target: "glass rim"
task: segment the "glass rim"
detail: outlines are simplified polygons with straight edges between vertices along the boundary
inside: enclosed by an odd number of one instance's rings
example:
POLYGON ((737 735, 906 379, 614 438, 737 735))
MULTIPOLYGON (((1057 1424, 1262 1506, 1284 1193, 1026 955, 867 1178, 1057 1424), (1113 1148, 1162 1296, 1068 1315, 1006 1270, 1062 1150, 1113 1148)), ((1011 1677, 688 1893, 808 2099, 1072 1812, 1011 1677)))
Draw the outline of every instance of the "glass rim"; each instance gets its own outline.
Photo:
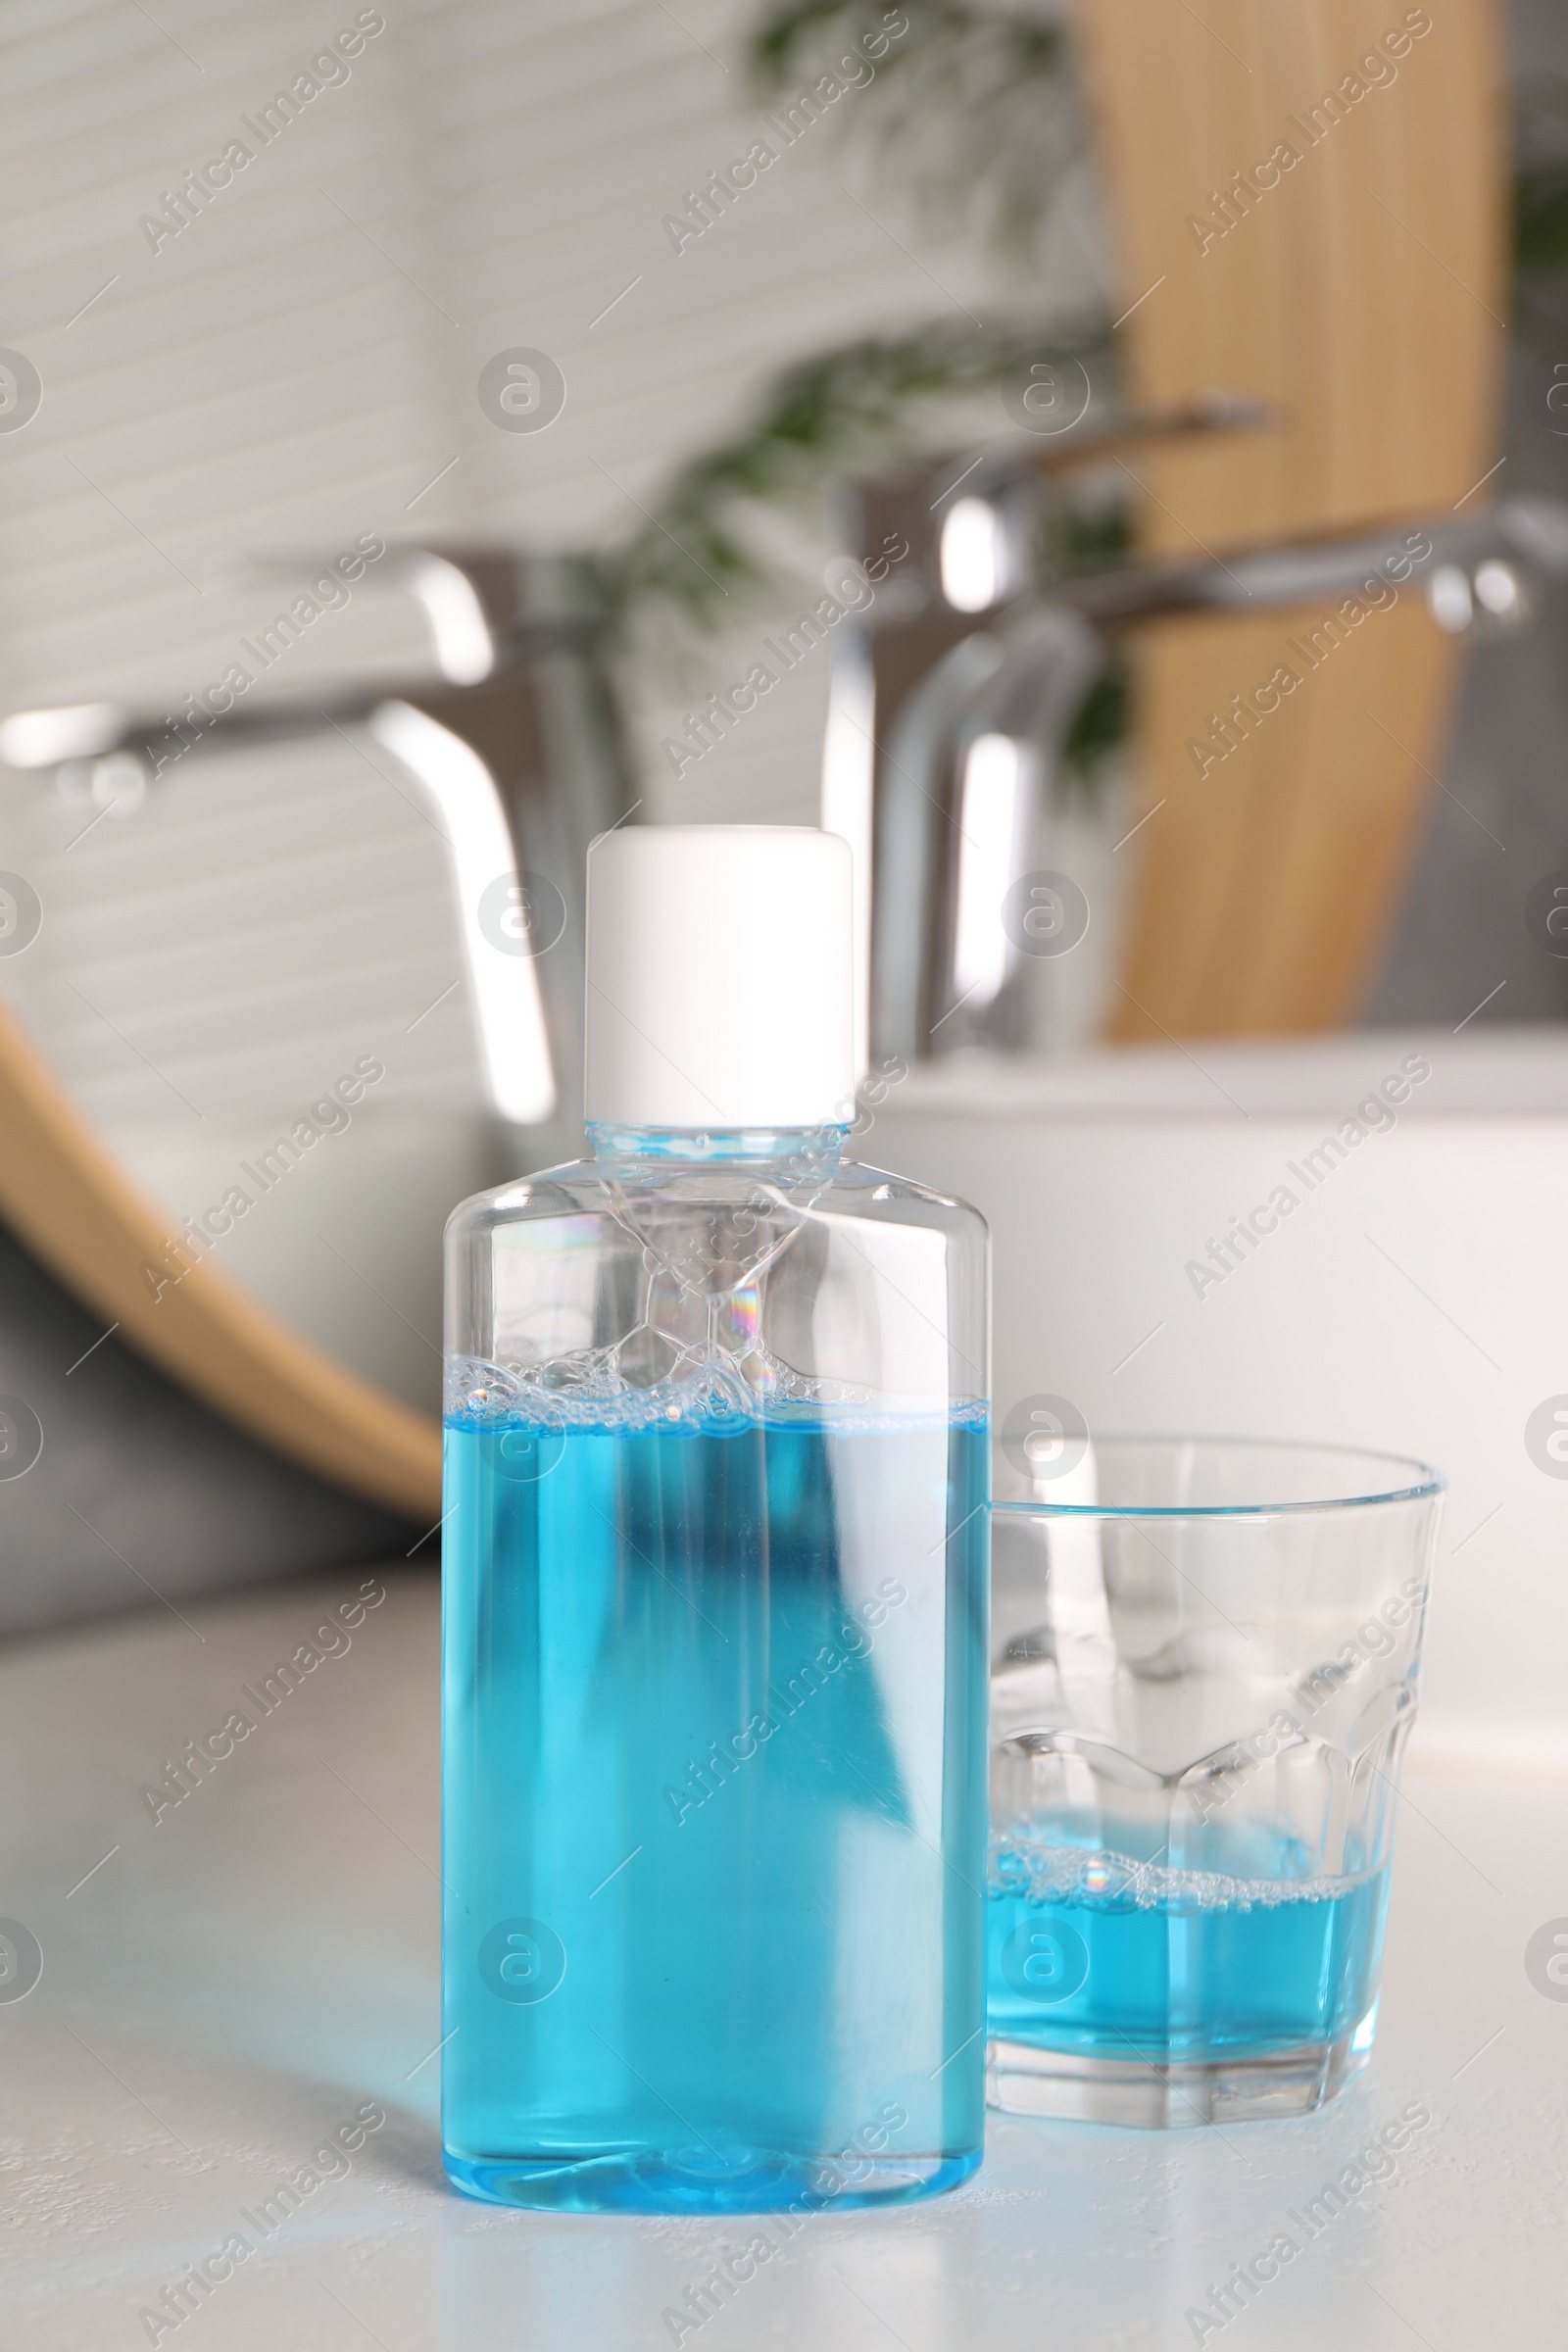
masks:
POLYGON ((1186 1446, 1204 1450, 1235 1449, 1243 1453, 1335 1454, 1414 1473, 1412 1482, 1401 1485, 1381 1485, 1372 1490, 1296 1500, 1208 1503, 1119 1504, 1041 1499, 1015 1500, 991 1496, 991 1514, 1088 1520, 1199 1519, 1258 1519, 1299 1514, 1361 1509, 1435 1498, 1447 1491, 1447 1476, 1420 1459, 1381 1449, 1324 1441, 1146 1432, 1092 1433, 1091 1443, 1100 1446, 1186 1446))

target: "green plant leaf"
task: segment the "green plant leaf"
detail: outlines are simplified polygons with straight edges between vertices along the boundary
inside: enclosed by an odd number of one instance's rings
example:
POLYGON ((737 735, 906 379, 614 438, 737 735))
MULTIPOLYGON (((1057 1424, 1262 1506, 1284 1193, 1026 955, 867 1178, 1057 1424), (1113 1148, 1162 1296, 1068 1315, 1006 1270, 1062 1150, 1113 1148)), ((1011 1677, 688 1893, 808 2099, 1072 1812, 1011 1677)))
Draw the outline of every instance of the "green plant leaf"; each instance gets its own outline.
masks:
POLYGON ((973 227, 998 254, 1020 264, 1032 258, 1064 174, 1084 152, 1083 117, 1067 30, 1056 13, 956 0, 903 0, 897 8, 877 9, 853 0, 783 0, 765 13, 747 46, 752 84, 765 103, 789 99, 829 72, 842 81, 852 62, 867 75, 835 101, 838 131, 867 142, 883 178, 906 187, 929 222, 945 229, 973 227))
POLYGON ((679 466, 631 539, 597 560, 599 581, 624 649, 673 649, 683 636, 722 631, 785 587, 781 575, 754 543, 756 510, 767 508, 810 514, 838 482, 891 474, 937 447, 945 418, 951 440, 956 403, 1000 383, 1010 367, 1048 341, 1065 358, 1101 355, 1108 342, 1104 322, 1093 319, 1044 336, 1039 327, 976 328, 964 322, 927 324, 900 334, 864 338, 789 365, 764 385, 750 422, 679 466))

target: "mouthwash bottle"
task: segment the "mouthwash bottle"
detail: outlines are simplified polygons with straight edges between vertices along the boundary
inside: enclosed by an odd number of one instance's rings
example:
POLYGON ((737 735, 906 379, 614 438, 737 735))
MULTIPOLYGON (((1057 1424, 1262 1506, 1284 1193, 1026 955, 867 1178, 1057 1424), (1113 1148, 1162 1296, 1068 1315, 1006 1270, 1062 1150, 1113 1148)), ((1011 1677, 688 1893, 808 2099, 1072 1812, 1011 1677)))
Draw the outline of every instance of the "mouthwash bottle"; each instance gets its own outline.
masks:
POLYGON ((473 2195, 514 2206, 688 2213, 807 2212, 914 2198, 956 2185, 979 2165, 982 2145, 988 1567, 988 1238, 972 1208, 843 1156, 855 1108, 851 856, 844 841, 804 828, 695 826, 613 831, 588 853, 587 1157, 467 1200, 449 1223, 444 1604, 444 2150, 451 2179, 473 2195))

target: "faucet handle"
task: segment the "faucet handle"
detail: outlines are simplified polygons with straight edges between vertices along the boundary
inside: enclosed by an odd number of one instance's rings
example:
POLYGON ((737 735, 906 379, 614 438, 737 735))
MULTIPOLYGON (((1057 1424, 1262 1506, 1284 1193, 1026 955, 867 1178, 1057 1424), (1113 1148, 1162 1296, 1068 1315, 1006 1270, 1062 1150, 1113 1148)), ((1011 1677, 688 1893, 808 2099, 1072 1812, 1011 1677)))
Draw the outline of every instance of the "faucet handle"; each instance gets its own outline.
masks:
MULTIPOLYGON (((429 633, 431 649, 441 679, 453 685, 474 685, 492 674, 498 663, 498 638, 516 616, 515 563, 504 554, 449 550, 419 543, 387 547, 382 543, 379 558, 370 558, 357 586, 412 596, 421 609, 429 633)), ((215 557, 207 567, 209 577, 230 591, 240 592, 328 576, 332 564, 294 554, 263 555, 235 552, 215 557)))
POLYGON ((1228 432, 1263 431, 1277 421, 1278 411, 1272 404, 1252 396, 1208 388, 1170 403, 1116 405, 1089 411, 1078 424, 1037 447, 1032 456, 1033 470, 1048 477, 1115 456, 1120 451, 1161 442, 1228 432))

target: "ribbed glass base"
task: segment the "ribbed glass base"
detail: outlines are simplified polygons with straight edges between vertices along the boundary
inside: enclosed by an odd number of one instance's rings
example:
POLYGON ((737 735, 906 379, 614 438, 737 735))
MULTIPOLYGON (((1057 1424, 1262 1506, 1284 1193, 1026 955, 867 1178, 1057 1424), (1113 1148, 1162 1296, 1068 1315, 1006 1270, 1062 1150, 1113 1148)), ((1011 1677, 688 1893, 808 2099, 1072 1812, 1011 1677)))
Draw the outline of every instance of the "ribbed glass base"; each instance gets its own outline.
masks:
POLYGON ((802 2215, 913 2201, 955 2188, 980 2167, 982 2149, 952 2155, 864 2158, 847 2166, 839 2160, 755 2148, 725 2148, 718 2157, 698 2146, 665 2150, 619 2151, 578 2156, 473 2158, 444 2150, 445 2169, 456 2186, 476 2198, 516 2208, 687 2215, 792 2211, 802 2215))
POLYGON ((1152 2129, 1174 2129, 1300 2115, 1322 2107, 1364 2068, 1370 2053, 1371 2032, 1359 2029, 1337 2039, 1255 2057, 1236 2056, 1210 2062, 1162 2062, 1058 2052, 1000 2038, 988 2043, 986 2077, 988 2105, 1013 2115, 1152 2129))

